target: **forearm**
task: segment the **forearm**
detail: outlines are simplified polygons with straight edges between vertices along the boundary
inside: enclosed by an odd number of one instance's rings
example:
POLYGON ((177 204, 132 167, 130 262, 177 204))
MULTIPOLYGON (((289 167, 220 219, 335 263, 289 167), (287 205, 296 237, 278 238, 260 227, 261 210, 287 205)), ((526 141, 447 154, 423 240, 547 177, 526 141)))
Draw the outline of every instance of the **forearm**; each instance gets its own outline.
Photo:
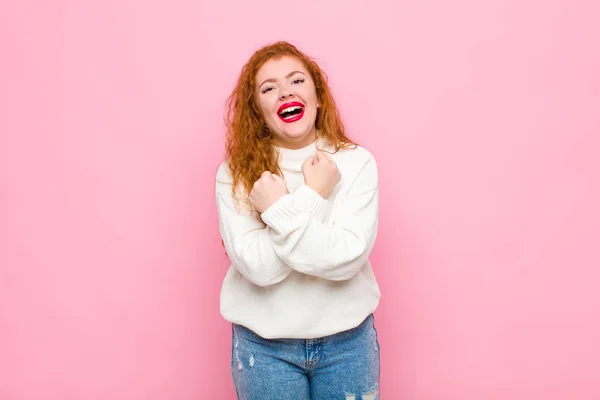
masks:
POLYGON ((292 196, 282 199, 262 215, 262 219, 273 229, 269 232, 272 238, 274 251, 288 265, 299 272, 332 280, 343 280, 352 278, 365 263, 374 245, 378 224, 378 191, 368 192, 352 199, 352 208, 340 212, 332 226, 326 224, 314 217, 304 205, 310 203, 311 194, 298 190, 299 198, 292 196))

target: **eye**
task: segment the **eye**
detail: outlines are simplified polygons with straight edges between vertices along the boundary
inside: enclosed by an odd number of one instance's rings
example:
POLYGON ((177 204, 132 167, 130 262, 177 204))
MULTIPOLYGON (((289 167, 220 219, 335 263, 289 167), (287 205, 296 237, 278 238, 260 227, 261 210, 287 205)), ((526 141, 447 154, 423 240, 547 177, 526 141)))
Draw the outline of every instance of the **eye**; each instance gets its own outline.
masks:
POLYGON ((271 85, 270 87, 263 88, 261 92, 263 94, 264 94, 274 89, 271 85))
POLYGON ((298 78, 294 80, 293 81, 294 84, 302 83, 306 80, 303 78, 298 78))

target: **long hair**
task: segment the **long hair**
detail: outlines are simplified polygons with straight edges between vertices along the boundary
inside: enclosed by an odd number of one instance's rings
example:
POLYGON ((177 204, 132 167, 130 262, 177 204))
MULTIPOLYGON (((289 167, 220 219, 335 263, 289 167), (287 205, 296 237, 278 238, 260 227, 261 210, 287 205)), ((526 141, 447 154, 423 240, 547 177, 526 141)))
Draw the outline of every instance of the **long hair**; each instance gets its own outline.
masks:
POLYGON ((283 175, 277 163, 277 155, 270 136, 266 130, 266 125, 258 107, 255 90, 255 78, 258 71, 267 61, 291 55, 301 61, 310 74, 315 85, 317 97, 321 106, 318 111, 315 124, 320 138, 324 138, 337 151, 341 148, 356 145, 345 134, 344 127, 327 82, 327 77, 315 61, 288 42, 281 41, 266 46, 256 51, 242 69, 236 85, 226 103, 226 157, 233 181, 233 199, 246 201, 253 185, 265 170, 279 175, 283 175), (238 194, 243 195, 242 199, 238 198, 238 194))

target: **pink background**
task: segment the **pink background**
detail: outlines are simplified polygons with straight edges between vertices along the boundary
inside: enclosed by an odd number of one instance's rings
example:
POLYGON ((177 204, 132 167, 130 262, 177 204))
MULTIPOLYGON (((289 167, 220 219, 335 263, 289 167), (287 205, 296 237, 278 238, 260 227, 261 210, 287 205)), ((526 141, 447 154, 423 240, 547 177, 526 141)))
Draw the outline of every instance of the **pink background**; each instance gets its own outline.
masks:
POLYGON ((231 326, 219 316, 219 290, 229 262, 220 246, 213 192, 215 171, 223 153, 223 104, 243 64, 255 48, 278 39, 288 39, 315 57, 330 76, 330 82, 351 136, 375 153, 381 170, 381 230, 372 260, 383 294, 376 318, 382 350, 382 399, 434 400, 524 399, 600 399, 600 210, 600 137, 600 9, 597 2, 564 0, 348 1, 261 2, 251 1, 68 1, 51 2, 15 0, 1 3, 0 122, 0 400, 39 400, 234 399, 229 370, 231 326))

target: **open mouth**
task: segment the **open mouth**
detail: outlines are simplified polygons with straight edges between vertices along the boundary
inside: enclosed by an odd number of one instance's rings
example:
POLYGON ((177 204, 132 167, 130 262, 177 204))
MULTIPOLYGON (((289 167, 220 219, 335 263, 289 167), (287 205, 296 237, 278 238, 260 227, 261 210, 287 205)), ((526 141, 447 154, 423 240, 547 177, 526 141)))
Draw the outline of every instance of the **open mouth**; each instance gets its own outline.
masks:
POLYGON ((304 104, 297 102, 289 103, 284 104, 279 108, 278 113, 279 118, 284 122, 289 123, 297 121, 303 117, 304 111, 304 104))

